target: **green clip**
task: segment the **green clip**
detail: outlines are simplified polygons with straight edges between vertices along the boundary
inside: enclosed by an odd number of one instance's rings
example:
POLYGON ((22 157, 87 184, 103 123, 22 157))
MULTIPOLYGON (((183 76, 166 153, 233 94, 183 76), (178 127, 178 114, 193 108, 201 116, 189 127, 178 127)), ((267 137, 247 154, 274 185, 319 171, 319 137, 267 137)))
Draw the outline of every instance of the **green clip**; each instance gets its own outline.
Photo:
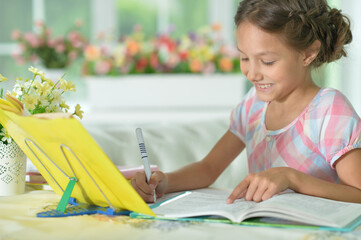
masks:
POLYGON ((63 213, 65 212, 67 206, 72 192, 75 184, 77 181, 77 179, 75 178, 70 178, 70 180, 64 192, 58 205, 56 209, 56 211, 59 211, 63 213))

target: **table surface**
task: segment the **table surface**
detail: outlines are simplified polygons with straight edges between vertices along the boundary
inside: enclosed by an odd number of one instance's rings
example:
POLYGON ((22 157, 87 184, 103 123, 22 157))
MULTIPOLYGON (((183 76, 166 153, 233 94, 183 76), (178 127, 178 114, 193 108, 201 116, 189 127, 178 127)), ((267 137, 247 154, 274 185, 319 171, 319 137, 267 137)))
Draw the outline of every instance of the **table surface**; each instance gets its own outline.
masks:
POLYGON ((361 226, 349 233, 332 232, 321 230, 291 229, 264 227, 257 227, 243 226, 220 223, 186 222, 155 220, 133 219, 126 216, 121 216, 111 217, 103 215, 88 215, 59 218, 40 218, 36 217, 36 213, 48 210, 55 209, 60 197, 51 190, 36 190, 35 188, 27 186, 25 194, 12 196, 0 197, 0 239, 109 239, 168 239, 218 239, 222 238, 253 239, 355 239, 361 239, 361 226))

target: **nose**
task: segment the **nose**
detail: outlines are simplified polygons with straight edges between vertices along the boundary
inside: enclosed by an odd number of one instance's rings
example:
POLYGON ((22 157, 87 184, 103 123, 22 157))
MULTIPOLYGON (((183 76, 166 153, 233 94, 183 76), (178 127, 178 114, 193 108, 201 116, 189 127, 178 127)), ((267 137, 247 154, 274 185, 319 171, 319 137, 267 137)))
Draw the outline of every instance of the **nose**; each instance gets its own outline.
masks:
POLYGON ((258 81, 262 80, 262 75, 260 71, 259 70, 258 66, 257 66, 254 64, 249 64, 248 67, 246 74, 245 74, 248 80, 252 82, 254 81, 258 81))

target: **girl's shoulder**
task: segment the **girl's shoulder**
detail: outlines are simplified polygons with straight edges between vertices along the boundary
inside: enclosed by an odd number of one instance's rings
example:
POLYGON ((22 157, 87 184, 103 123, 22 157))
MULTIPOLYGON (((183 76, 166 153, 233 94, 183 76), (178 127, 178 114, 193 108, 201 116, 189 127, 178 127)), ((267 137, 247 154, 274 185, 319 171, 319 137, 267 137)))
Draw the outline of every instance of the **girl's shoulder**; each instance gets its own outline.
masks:
POLYGON ((352 105, 345 95, 343 93, 336 89, 330 88, 322 88, 317 95, 313 102, 314 108, 315 106, 318 111, 320 111, 324 112, 328 114, 347 115, 352 115, 356 114, 356 113, 352 105))

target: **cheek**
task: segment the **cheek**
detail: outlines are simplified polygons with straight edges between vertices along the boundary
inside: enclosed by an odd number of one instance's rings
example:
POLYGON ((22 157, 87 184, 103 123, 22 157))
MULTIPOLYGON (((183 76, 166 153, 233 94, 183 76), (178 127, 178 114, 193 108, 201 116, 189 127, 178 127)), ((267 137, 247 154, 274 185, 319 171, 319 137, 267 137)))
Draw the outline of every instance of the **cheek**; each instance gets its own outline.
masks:
POLYGON ((241 72, 245 75, 247 75, 248 71, 248 64, 247 64, 243 62, 242 61, 241 59, 240 64, 240 68, 241 72))

